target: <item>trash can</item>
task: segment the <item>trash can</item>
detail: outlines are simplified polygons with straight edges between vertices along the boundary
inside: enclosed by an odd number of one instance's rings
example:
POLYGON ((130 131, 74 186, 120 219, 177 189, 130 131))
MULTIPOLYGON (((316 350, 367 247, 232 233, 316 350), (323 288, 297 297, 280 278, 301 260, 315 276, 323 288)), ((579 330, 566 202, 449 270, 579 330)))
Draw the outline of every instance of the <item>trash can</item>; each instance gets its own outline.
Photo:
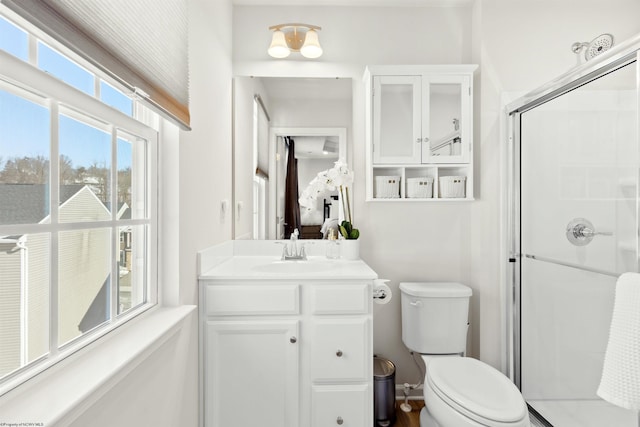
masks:
POLYGON ((374 425, 377 427, 384 427, 393 426, 396 420, 395 413, 395 365, 390 360, 378 356, 374 356, 374 425))

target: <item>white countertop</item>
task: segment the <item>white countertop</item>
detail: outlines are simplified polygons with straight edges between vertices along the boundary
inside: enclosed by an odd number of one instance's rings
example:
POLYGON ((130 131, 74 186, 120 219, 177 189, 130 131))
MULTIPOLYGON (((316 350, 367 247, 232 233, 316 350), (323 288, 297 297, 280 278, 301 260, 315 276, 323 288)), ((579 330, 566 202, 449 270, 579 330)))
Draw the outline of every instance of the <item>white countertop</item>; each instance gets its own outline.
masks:
POLYGON ((324 256, 309 256, 307 261, 294 260, 281 261, 280 256, 244 256, 234 255, 205 271, 198 277, 202 280, 215 279, 237 280, 276 279, 310 279, 343 280, 350 279, 373 280, 379 276, 362 260, 329 259, 324 256))

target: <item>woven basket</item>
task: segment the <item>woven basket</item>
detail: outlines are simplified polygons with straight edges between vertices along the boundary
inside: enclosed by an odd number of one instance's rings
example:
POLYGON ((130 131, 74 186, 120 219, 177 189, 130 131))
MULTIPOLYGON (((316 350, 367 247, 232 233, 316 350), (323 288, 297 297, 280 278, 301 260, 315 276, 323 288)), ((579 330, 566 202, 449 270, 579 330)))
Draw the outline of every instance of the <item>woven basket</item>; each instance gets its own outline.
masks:
POLYGON ((374 198, 399 198, 400 183, 401 177, 399 176, 375 176, 374 198))
POLYGON ((433 198, 433 185, 434 179, 430 177, 420 177, 416 178, 407 178, 407 198, 433 198))
POLYGON ((440 188, 440 198, 462 198, 466 197, 466 176, 443 176, 439 178, 440 188))

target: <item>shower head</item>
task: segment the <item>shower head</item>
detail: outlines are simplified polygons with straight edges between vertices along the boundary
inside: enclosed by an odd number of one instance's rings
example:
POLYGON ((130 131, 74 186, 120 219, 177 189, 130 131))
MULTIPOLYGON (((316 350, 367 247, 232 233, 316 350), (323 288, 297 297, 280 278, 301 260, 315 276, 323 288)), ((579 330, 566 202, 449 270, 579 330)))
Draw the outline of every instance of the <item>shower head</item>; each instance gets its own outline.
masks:
POLYGON ((589 43, 586 49, 585 54, 585 59, 589 60, 601 54, 610 49, 613 45, 613 35, 605 33, 597 37, 589 43))
POLYGON ((578 55, 584 49, 584 58, 588 61, 610 49, 613 45, 613 35, 606 33, 600 35, 594 39, 590 42, 578 42, 574 43, 571 47, 572 52, 578 55))

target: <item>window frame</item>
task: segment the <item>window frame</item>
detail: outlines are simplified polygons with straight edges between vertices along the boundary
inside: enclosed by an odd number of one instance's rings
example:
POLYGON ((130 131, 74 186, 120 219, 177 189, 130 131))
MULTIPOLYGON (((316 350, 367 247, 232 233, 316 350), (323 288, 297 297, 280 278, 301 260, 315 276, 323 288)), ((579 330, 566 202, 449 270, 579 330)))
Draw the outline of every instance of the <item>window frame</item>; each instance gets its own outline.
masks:
MULTIPOLYGON (((158 304, 158 200, 159 132, 118 110, 104 103, 99 99, 71 86, 55 77, 0 49, 0 87, 11 93, 42 105, 43 99, 50 112, 50 157, 49 183, 51 200, 57 202, 59 189, 59 159, 58 120, 60 114, 74 111, 84 118, 88 118, 108 127, 111 132, 112 156, 111 171, 112 201, 114 196, 117 172, 117 159, 115 145, 120 134, 137 136, 146 140, 145 172, 147 219, 117 220, 117 209, 111 208, 111 219, 107 221, 58 223, 58 205, 51 203, 51 222, 40 224, 14 224, 0 225, 0 235, 50 233, 49 352, 3 377, 0 381, 0 396, 146 311, 158 304), (117 292, 117 274, 119 254, 119 228, 129 226, 146 225, 148 230, 147 243, 147 264, 145 268, 147 301, 118 315, 117 302, 112 298, 110 314, 108 321, 62 345, 58 344, 58 296, 57 292, 58 272, 58 232, 65 231, 98 228, 109 228, 112 232, 110 244, 112 281, 111 288, 112 296, 117 292)), ((133 115, 143 115, 140 106, 133 102, 133 115)), ((117 88, 114 84, 94 73, 98 86, 100 79, 117 88)), ((31 40, 32 35, 27 31, 31 40)))

